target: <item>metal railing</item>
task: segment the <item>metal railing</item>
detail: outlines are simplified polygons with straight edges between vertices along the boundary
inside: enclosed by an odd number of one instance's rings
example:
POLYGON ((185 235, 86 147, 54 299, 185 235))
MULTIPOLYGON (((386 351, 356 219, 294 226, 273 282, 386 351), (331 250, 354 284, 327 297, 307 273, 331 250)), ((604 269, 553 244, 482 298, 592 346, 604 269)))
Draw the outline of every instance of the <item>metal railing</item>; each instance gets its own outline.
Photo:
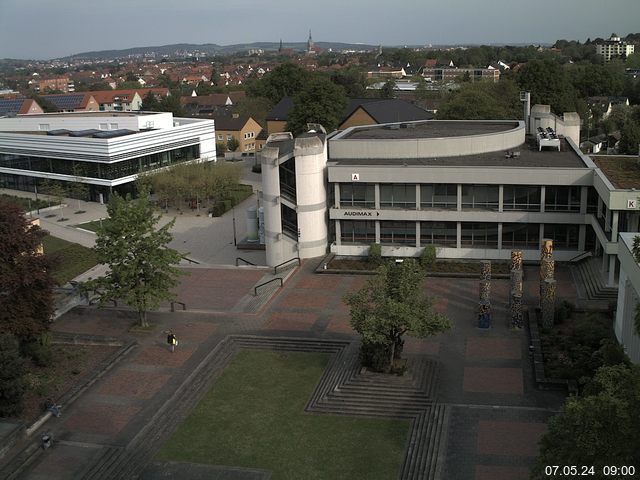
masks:
POLYGON ((274 267, 274 274, 278 273, 277 272, 277 269, 293 261, 297 261, 299 266, 301 265, 301 261, 300 257, 294 257, 279 264, 274 267))
POLYGON ((587 252, 583 252, 568 260, 569 263, 576 263, 582 260, 590 257, 594 254, 590 251, 585 251, 587 252))
POLYGON ((195 264, 199 264, 201 263, 197 261, 189 258, 187 257, 188 253, 187 254, 181 255, 181 258, 191 263, 195 264))
POLYGON ((271 283, 275 281, 279 281, 280 282, 280 286, 282 289, 283 285, 283 279, 279 277, 275 278, 274 278, 268 281, 258 285, 254 287, 254 296, 257 296, 257 289, 261 287, 271 283))
POLYGON ((175 304, 181 305, 182 306, 182 310, 185 311, 186 309, 186 305, 184 302, 176 301, 171 301, 171 312, 175 312, 175 304))
POLYGON ((257 265, 245 259, 240 257, 236 257, 235 261, 235 265, 238 266, 239 261, 241 261, 248 265, 256 266, 254 265, 257 265))

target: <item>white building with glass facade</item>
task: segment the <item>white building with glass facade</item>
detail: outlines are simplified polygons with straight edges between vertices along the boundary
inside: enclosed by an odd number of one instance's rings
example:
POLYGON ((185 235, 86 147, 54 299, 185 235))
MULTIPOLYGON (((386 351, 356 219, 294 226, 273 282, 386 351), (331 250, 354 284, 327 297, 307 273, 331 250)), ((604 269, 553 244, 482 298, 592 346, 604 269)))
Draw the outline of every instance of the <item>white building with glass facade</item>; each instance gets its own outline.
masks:
POLYGON ((65 182, 81 181, 89 185, 91 200, 107 199, 111 192, 132 193, 134 182, 140 173, 152 171, 179 163, 195 161, 214 161, 216 157, 215 144, 215 123, 211 120, 184 118, 174 118, 171 113, 138 112, 78 112, 19 116, 10 118, 0 118, 0 187, 13 189, 33 191, 46 180, 65 182))

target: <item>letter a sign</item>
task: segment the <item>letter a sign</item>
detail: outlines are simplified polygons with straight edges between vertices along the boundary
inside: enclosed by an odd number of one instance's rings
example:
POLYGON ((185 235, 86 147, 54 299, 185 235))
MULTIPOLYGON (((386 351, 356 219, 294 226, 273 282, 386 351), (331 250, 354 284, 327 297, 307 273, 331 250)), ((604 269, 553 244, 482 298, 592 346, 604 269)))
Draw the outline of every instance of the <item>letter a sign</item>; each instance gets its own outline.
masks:
POLYGON ((359 173, 352 173, 351 176, 351 180, 354 181, 358 181, 360 180, 359 175, 359 173))

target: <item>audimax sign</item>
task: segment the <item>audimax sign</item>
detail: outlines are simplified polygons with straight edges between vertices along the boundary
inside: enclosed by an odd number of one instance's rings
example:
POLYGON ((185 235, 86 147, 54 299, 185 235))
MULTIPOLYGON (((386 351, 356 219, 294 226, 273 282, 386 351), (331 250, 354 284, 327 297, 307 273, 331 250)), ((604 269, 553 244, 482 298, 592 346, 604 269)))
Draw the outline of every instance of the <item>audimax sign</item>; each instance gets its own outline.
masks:
POLYGON ((372 211, 352 210, 347 210, 343 212, 343 217, 376 217, 380 215, 381 214, 377 211, 372 211))

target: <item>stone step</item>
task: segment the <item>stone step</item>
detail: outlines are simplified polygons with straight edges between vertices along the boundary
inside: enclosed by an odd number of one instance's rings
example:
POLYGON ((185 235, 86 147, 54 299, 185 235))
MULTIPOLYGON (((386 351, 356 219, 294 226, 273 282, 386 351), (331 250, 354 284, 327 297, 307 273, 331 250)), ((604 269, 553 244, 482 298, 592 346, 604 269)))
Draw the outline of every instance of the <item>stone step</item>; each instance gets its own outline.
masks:
POLYGON ((313 413, 319 413, 336 415, 355 416, 380 417, 391 418, 402 418, 409 419, 414 417, 425 409, 423 408, 408 409, 390 408, 379 408, 359 406, 343 405, 332 404, 330 405, 320 405, 313 409, 313 413))
POLYGON ((77 478, 81 480, 89 480, 101 478, 106 478, 102 475, 113 465, 124 452, 124 449, 120 447, 105 447, 102 452, 96 460, 85 468, 82 472, 78 474, 77 478))
POLYGON ((444 447, 443 429, 448 419, 449 406, 435 405, 431 410, 420 415, 414 420, 410 442, 400 478, 404 480, 437 480, 440 453, 444 447))

